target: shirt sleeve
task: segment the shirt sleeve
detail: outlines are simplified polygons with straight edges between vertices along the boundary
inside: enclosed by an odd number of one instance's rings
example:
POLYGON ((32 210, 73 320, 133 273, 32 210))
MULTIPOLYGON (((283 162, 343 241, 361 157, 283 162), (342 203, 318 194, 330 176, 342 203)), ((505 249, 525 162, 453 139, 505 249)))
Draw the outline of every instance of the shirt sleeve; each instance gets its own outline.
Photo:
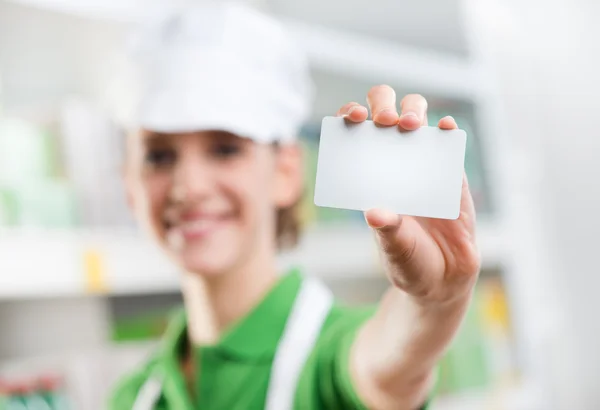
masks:
MULTIPOLYGON (((341 321, 340 325, 333 328, 326 347, 322 349, 319 366, 321 373, 320 384, 323 403, 327 409, 361 410, 369 410, 358 394, 351 377, 349 365, 351 348, 360 327, 370 315, 366 313, 341 321)), ((427 410, 431 401, 431 395, 427 402, 418 410, 427 410)))
POLYGON ((319 408, 325 408, 333 410, 368 410, 359 396, 350 377, 349 366, 350 349, 360 326, 372 315, 375 309, 363 310, 353 310, 336 307, 330 316, 317 346, 315 377, 317 385, 319 408))

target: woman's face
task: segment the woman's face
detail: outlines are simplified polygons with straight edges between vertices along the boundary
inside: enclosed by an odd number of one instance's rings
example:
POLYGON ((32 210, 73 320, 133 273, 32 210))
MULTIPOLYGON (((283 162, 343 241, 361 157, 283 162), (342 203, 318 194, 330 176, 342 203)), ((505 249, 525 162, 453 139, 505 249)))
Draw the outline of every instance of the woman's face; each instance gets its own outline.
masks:
POLYGON ((301 161, 299 148, 290 146, 278 147, 262 144, 224 132, 210 131, 176 134, 164 134, 143 130, 130 139, 127 172, 128 197, 137 219, 147 228, 172 258, 185 270, 207 276, 214 276, 240 267, 251 257, 275 252, 275 217, 277 208, 291 206, 298 198, 301 191, 301 161))

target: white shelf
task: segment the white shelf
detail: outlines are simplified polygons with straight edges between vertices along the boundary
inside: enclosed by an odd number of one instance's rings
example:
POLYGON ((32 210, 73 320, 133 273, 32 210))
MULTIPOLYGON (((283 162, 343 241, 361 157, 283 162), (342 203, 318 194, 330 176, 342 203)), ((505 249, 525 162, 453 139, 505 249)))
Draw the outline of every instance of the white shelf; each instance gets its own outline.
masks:
POLYGON ((547 408, 546 400, 543 389, 536 385, 530 383, 496 390, 492 389, 484 391, 477 391, 448 396, 442 396, 434 400, 431 410, 536 410, 547 408))
MULTIPOLYGON (((0 231, 0 247, 2 255, 0 259, 0 299, 75 296, 87 294, 121 294, 175 291, 179 288, 177 268, 169 262, 153 244, 134 231, 125 229, 45 231, 16 229, 0 231), (90 255, 99 263, 89 262, 90 255)), ((377 250, 372 234, 366 227, 359 224, 355 226, 347 225, 315 228, 307 230, 299 246, 293 251, 281 256, 281 267, 293 265, 299 266, 308 274, 330 279, 365 277, 377 277, 381 272, 377 250)), ((485 266, 495 266, 504 260, 507 251, 500 230, 482 224, 478 235, 485 266)))
MULTIPOLYGON (((177 290, 179 286, 177 268, 163 256, 161 251, 135 231, 124 229, 46 231, 17 229, 0 232, 0 247, 2 254, 0 261, 0 299, 73 296, 89 293, 107 293, 114 294, 145 293, 177 290), (97 255, 98 265, 91 266, 86 260, 86 254, 97 255)), ((321 276, 334 272, 349 277, 377 272, 377 255, 375 247, 367 229, 341 227, 330 229, 313 229, 308 231, 297 249, 280 257, 282 266, 298 265, 311 274, 321 276)))
POLYGON ((75 296, 98 293, 152 292, 177 288, 177 271, 150 242, 142 239, 134 230, 99 230, 31 231, 17 229, 0 233, 0 247, 2 254, 0 261, 0 299, 75 296), (97 255, 98 264, 90 263, 85 257, 90 254, 97 255))

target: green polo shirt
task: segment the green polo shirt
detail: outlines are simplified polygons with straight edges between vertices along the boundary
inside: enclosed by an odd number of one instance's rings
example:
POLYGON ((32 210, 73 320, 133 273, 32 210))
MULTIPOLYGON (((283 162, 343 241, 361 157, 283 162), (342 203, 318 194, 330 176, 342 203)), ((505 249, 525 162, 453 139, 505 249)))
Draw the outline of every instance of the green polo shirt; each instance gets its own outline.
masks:
MULTIPOLYGON (((160 349, 146 365, 123 380, 110 400, 109 410, 131 410, 139 390, 151 374, 160 373, 163 379, 163 389, 155 409, 184 410, 257 410, 264 409, 272 364, 278 344, 302 281, 301 275, 295 271, 283 277, 256 307, 244 318, 230 328, 216 345, 195 347, 194 357, 200 370, 196 384, 194 398, 190 397, 180 367, 181 352, 186 343, 186 318, 183 311, 172 320, 163 339, 160 349)), ((359 327, 374 312, 374 308, 352 308, 334 305, 323 326, 315 346, 304 367, 296 389, 294 408, 298 410, 343 409, 366 409, 353 386, 348 366, 350 348, 359 327)))

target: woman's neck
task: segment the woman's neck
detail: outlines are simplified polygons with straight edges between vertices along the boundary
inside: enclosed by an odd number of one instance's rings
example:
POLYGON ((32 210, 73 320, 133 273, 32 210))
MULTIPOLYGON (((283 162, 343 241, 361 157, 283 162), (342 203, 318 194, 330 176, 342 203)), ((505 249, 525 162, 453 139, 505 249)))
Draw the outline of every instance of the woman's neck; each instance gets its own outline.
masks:
POLYGON ((261 301, 264 296, 272 287, 277 279, 277 266, 275 256, 270 257, 253 258, 240 269, 236 269, 213 278, 207 278, 198 274, 188 273, 184 274, 182 285, 182 291, 188 319, 188 335, 192 343, 196 345, 213 344, 217 342, 224 331, 232 324, 244 316, 261 301))

